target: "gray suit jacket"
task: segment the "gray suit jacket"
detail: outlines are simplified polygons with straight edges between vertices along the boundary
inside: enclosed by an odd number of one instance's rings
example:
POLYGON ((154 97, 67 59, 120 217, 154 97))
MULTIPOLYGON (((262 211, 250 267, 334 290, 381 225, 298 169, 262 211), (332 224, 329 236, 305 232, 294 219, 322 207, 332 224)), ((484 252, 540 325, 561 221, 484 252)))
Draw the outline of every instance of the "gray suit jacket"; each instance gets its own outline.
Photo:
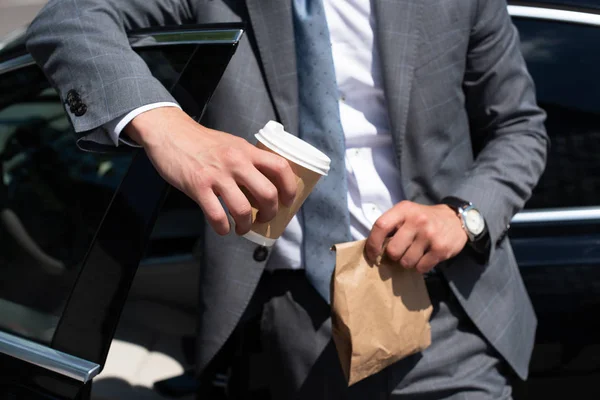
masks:
MULTIPOLYGON (((519 50, 518 35, 509 18, 504 0, 373 0, 376 17, 376 40, 383 67, 384 85, 396 153, 405 196, 416 203, 433 204, 450 194, 473 202, 485 215, 493 245, 487 262, 479 262, 465 252, 438 267, 449 280, 452 290, 476 326, 522 378, 526 377, 537 322, 506 235, 511 217, 523 207, 544 168, 548 142, 543 124, 545 115, 536 105, 534 87, 519 50)), ((89 110, 81 117, 70 114, 75 129, 82 138, 95 136, 102 124, 146 103, 174 100, 151 75, 142 60, 129 49, 125 31, 133 28, 165 24, 249 21, 249 29, 210 103, 203 122, 207 125, 248 139, 270 119, 278 119, 294 134, 298 127, 296 70, 290 0, 51 0, 29 28, 28 49, 64 98, 69 89, 77 89, 89 110)), ((253 261, 253 245, 234 236, 220 237, 207 230, 202 268, 198 364, 202 369, 223 344, 239 320, 257 284, 266 263, 253 261)))

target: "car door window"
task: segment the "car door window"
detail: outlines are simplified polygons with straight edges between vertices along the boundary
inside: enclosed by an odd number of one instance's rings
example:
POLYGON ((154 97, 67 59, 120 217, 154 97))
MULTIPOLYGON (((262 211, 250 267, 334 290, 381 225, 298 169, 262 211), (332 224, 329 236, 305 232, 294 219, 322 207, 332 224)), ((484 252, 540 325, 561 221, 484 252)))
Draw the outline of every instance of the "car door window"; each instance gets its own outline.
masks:
POLYGON ((600 64, 600 52, 595 50, 600 39, 600 27, 552 21, 521 18, 513 18, 514 22, 520 32, 522 51, 530 72, 534 80, 539 104, 548 114, 546 126, 551 142, 546 169, 542 177, 526 207, 530 209, 592 206, 600 204, 600 158, 598 154, 600 147, 600 81, 596 75, 600 64))
MULTIPOLYGON (((123 178, 132 159, 133 152, 83 152, 75 145, 75 135, 58 95, 37 67, 31 66, 4 75, 0 81, 0 105, 5 105, 0 111, 0 170, 2 177, 0 188, 0 261, 4 275, 0 283, 0 316, 13 314, 15 318, 0 318, 0 329, 8 329, 17 334, 39 342, 49 344, 67 299, 92 240, 116 190, 123 178)), ((188 45, 174 45, 168 48, 144 47, 138 52, 154 74, 168 87, 176 87, 179 77, 196 47, 188 45)))
MULTIPOLYGON (((80 387, 98 373, 105 359, 137 267, 146 249, 154 223, 168 191, 168 185, 160 178, 143 151, 126 146, 99 148, 100 152, 85 152, 77 147, 73 131, 57 93, 52 89, 39 69, 26 54, 11 54, 9 59, 0 54, 0 287, 0 398, 5 393, 15 393, 34 387, 42 393, 55 394, 62 390, 59 398, 70 399, 76 396, 80 387)), ((151 72, 173 95, 187 113, 199 120, 237 45, 243 31, 238 24, 206 27, 179 27, 140 31, 130 36, 132 45, 147 64, 151 72)))
POLYGON ((0 157, 0 267, 2 275, 0 283, 0 328, 42 343, 50 343, 59 318, 93 237, 116 189, 126 172, 132 155, 123 153, 112 155, 80 152, 75 145, 74 134, 58 95, 36 67, 30 67, 1 76, 0 83, 0 157))

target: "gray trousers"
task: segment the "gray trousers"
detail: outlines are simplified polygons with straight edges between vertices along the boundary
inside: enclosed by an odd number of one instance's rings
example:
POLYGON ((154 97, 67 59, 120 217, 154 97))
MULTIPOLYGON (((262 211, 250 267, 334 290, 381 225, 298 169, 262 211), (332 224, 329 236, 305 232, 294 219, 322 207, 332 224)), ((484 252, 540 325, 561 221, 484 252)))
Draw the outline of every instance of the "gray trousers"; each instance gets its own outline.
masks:
POLYGON ((278 271, 273 274, 266 272, 257 289, 238 331, 244 339, 238 356, 232 385, 244 385, 243 389, 231 387, 232 398, 255 399, 328 399, 420 399, 424 400, 453 399, 511 399, 511 384, 512 374, 505 362, 481 335, 461 308, 441 276, 436 273, 425 280, 434 306, 431 320, 432 345, 423 352, 404 359, 347 389, 331 335, 329 308, 308 282, 301 271, 278 271))

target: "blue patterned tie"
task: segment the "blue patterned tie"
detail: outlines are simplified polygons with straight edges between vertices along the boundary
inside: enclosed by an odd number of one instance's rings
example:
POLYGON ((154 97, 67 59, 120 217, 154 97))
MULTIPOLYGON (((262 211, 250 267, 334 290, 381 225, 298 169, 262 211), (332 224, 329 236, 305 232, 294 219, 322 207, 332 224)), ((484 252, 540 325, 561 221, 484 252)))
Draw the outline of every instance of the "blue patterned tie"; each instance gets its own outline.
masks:
POLYGON ((293 0, 293 12, 298 74, 299 98, 299 132, 301 138, 317 147, 331 158, 332 162, 329 174, 321 179, 302 207, 302 213, 304 224, 304 263, 308 279, 325 300, 329 302, 331 277, 335 266, 335 255, 330 249, 333 244, 350 241, 349 224, 349 215, 347 203, 347 189, 344 158, 345 152, 344 136, 340 120, 337 89, 329 33, 322 0, 293 0))

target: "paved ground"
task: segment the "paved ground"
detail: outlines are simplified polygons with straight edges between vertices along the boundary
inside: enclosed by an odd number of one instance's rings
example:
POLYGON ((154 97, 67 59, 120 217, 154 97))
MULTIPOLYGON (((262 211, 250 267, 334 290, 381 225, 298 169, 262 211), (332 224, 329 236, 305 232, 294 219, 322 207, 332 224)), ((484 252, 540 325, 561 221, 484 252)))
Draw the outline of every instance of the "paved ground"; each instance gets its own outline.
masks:
POLYGON ((39 10, 48 0, 0 0, 0 40, 9 33, 26 25, 30 21, 31 21, 39 10))

